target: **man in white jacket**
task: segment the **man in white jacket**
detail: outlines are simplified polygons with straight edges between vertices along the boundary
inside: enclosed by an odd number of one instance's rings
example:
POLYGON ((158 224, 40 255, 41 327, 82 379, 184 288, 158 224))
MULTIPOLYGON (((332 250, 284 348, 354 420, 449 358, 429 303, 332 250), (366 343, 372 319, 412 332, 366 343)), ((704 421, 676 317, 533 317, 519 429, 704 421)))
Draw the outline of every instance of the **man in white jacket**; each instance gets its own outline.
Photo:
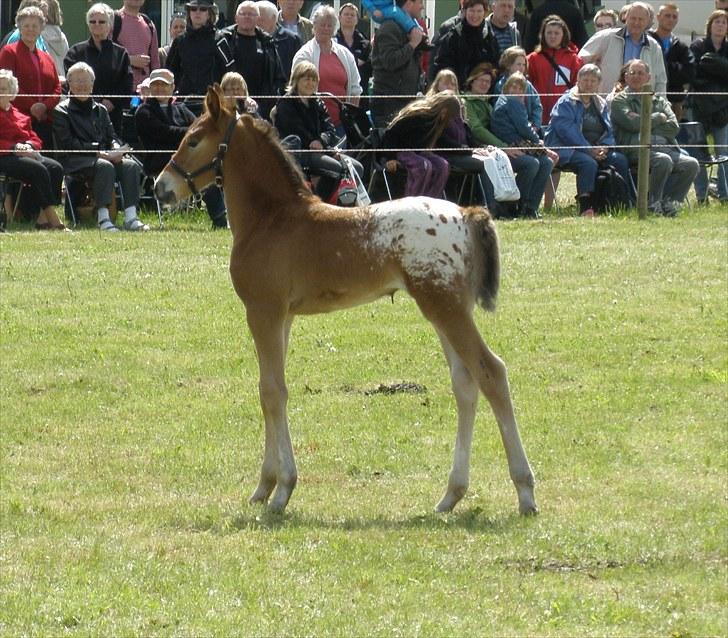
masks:
POLYGON ((578 55, 586 62, 597 64, 602 72, 602 77, 599 89, 600 93, 606 95, 612 90, 618 79, 620 70, 624 64, 633 59, 639 59, 647 63, 652 72, 655 93, 665 96, 667 87, 667 78, 661 46, 647 34, 652 22, 652 10, 646 3, 638 1, 632 3, 626 17, 626 26, 622 28, 605 29, 597 32, 588 40, 578 55))

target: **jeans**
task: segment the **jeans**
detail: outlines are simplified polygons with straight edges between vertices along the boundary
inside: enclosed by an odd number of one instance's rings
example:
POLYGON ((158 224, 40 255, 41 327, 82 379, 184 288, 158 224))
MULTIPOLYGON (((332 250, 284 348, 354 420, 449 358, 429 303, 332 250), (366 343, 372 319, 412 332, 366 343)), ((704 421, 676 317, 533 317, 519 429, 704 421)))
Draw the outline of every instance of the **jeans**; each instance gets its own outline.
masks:
POLYGON ((516 182, 521 194, 521 207, 526 210, 537 211, 544 193, 546 184, 549 179, 553 166, 552 160, 545 155, 535 155, 524 154, 515 158, 510 158, 511 164, 516 176, 516 182))
MULTIPOLYGON (((706 132, 713 134, 715 145, 715 154, 719 156, 722 155, 728 155, 728 124, 722 127, 706 128, 706 132)), ((717 166, 718 174, 718 191, 720 200, 724 201, 728 199, 728 162, 717 166)), ((708 192, 708 180, 706 167, 701 166, 695 182, 695 190, 697 198, 700 200, 706 199, 708 192)))

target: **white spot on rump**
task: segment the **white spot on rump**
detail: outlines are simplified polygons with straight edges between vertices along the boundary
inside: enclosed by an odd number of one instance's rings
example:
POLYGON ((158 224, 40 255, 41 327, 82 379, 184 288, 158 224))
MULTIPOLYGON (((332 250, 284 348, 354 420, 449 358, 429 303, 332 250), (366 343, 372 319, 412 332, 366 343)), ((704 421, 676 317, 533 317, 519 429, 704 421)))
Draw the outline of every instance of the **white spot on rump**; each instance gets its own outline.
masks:
POLYGON ((467 226, 464 222, 460 208, 452 202, 422 197, 412 197, 378 204, 371 206, 372 226, 371 242, 374 248, 386 254, 396 254, 405 270, 411 277, 450 283, 456 277, 465 275, 466 269, 465 258, 469 254, 467 226), (448 215, 455 223, 440 223, 441 215, 448 215), (436 226, 436 232, 432 234, 433 222, 436 226), (455 245, 461 250, 454 250, 455 245))

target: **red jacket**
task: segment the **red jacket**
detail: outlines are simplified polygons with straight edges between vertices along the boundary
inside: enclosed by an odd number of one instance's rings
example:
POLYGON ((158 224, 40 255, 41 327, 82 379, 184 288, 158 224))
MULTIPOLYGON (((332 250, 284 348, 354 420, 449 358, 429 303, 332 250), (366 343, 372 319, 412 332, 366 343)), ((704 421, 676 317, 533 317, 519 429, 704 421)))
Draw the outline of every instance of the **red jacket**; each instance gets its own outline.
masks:
POLYGON ((30 142, 36 150, 40 150, 42 146, 41 140, 32 128, 30 117, 20 112, 12 103, 8 111, 0 109, 0 150, 6 150, 13 149, 17 143, 23 143, 30 142))
POLYGON ((49 119, 51 118, 53 109, 58 105, 61 88, 55 64, 52 58, 46 53, 36 48, 40 64, 40 75, 32 58, 33 54, 22 41, 22 39, 10 44, 6 45, 0 49, 0 68, 11 70, 18 80, 19 88, 19 94, 15 101, 15 106, 23 113, 29 115, 31 106, 35 103, 40 102, 46 105, 49 119), (40 94, 47 95, 50 97, 25 97, 21 94, 40 94))
POLYGON ((569 48, 554 49, 546 48, 539 52, 532 52, 527 56, 528 72, 528 77, 540 95, 543 108, 542 125, 549 124, 551 111, 561 95, 569 90, 572 86, 576 85, 577 72, 585 62, 577 56, 578 50, 573 43, 569 43, 569 48), (553 59, 558 66, 565 67, 564 73, 571 82, 570 86, 566 84, 545 56, 553 59), (552 93, 558 95, 542 95, 552 93))

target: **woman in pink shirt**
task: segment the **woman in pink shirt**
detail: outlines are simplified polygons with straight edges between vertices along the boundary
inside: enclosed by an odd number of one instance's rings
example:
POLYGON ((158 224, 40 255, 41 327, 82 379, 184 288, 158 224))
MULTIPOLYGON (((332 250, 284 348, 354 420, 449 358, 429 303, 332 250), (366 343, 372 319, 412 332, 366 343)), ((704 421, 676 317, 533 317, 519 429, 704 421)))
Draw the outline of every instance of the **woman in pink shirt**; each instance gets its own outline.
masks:
MULTIPOLYGON (((338 29, 338 18, 334 7, 322 4, 312 15, 314 38, 301 47, 294 57, 292 67, 303 61, 312 62, 319 72, 319 91, 330 93, 344 100, 357 104, 362 93, 361 81, 356 60, 349 50, 333 38, 338 29)), ((344 135, 338 102, 329 99, 324 102, 340 137, 344 135)))

